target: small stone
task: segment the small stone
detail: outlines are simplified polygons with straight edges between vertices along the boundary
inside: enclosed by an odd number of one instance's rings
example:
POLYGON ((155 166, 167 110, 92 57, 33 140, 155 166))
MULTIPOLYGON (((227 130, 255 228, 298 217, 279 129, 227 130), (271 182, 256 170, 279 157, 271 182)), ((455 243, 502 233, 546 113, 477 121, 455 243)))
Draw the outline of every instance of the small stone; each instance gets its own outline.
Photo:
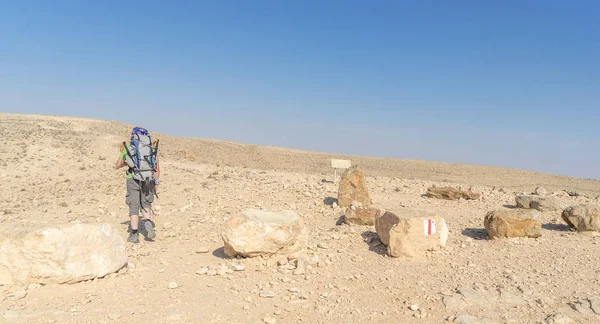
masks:
POLYGON ((411 311, 417 311, 419 310, 419 306, 417 305, 411 305, 410 308, 411 311))
POLYGON ((109 314, 108 316, 110 320, 117 320, 121 318, 121 315, 119 314, 109 314))
POLYGON ((172 313, 166 317, 166 320, 170 321, 179 322, 181 321, 181 314, 177 313, 172 313))
POLYGON ((250 308, 251 308, 249 304, 245 304, 243 307, 244 310, 250 310, 250 308))
POLYGON ((329 249, 329 248, 326 244, 322 243, 318 243, 317 246, 318 248, 325 249, 329 249))
POLYGON ((9 320, 14 320, 20 318, 21 314, 19 312, 12 310, 7 310, 4 314, 4 319, 9 320))
POLYGON ((204 254, 209 252, 209 248, 206 246, 201 246, 197 249, 196 253, 199 254, 204 254))
POLYGON ((232 264, 231 267, 232 270, 235 271, 243 271, 245 270, 245 266, 236 264, 232 264))
POLYGON ((276 319, 275 318, 267 317, 266 317, 262 320, 267 324, 274 324, 276 323, 276 319))
POLYGON ((175 289, 179 287, 179 285, 175 282, 170 282, 168 285, 168 289, 175 289))
POLYGON ((41 287, 40 284, 35 283, 31 283, 33 284, 28 285, 28 290, 33 290, 37 289, 41 287))
POLYGON ((263 298, 273 298, 275 297, 275 293, 271 291, 268 291, 264 290, 260 292, 259 296, 263 298))
POLYGON ((19 300, 24 298, 27 296, 27 292, 26 290, 22 288, 18 288, 9 295, 9 297, 13 300, 19 300))
POLYGON ((207 274, 208 270, 208 268, 204 267, 206 268, 202 268, 196 271, 195 273, 198 275, 203 275, 207 274))

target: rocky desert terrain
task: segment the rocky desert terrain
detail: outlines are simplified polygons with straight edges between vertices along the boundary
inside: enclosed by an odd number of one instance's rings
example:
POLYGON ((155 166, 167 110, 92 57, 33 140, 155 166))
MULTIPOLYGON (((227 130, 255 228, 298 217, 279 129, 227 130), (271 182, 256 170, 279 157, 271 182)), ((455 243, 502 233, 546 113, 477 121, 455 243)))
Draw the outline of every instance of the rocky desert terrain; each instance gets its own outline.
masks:
MULTIPOLYGON (((561 217, 562 210, 541 211, 542 237, 490 239, 484 227, 484 218, 489 211, 516 209, 516 195, 529 194, 541 187, 563 207, 580 204, 599 204, 600 181, 572 178, 512 169, 433 162, 334 155, 211 140, 172 137, 164 134, 153 134, 161 140, 159 155, 162 171, 159 198, 155 203, 157 239, 153 242, 126 243, 128 265, 112 275, 70 284, 0 284, 0 323, 596 323, 600 322, 600 236, 595 232, 579 232, 570 229, 561 217), (333 181, 332 158, 348 159, 361 168, 374 206, 391 211, 403 209, 427 210, 444 218, 450 231, 446 247, 425 252, 423 258, 391 258, 377 237, 374 226, 344 224, 341 220, 346 210, 337 206, 338 183, 333 181), (222 229, 227 220, 248 208, 277 211, 292 210, 307 224, 307 268, 296 272, 293 262, 279 256, 247 258, 227 257, 223 250, 222 229), (424 195, 431 186, 468 189, 481 196, 476 200, 442 200, 424 195)), ((0 239, 18 231, 61 224, 110 223, 125 240, 128 226, 124 170, 113 169, 122 142, 128 140, 132 125, 88 119, 0 113, 0 239)))

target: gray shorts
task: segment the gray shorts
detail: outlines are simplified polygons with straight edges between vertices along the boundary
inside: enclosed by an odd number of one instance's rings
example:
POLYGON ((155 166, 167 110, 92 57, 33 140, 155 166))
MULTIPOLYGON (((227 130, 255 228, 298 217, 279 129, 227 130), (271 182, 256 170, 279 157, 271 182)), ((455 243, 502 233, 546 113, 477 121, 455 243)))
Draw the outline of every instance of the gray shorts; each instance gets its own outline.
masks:
POLYGON ((139 215, 141 206, 147 211, 149 211, 154 200, 154 189, 152 185, 150 188, 146 188, 137 181, 131 178, 128 178, 126 184, 127 184, 126 203, 129 207, 129 215, 139 215))

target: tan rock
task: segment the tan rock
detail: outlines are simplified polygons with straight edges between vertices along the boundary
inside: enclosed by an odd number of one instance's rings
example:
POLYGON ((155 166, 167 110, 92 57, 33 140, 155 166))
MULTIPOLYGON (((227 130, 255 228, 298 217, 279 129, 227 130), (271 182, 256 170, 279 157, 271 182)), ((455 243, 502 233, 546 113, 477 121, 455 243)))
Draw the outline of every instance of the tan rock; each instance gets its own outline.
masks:
POLYGON ((534 195, 522 195, 515 198, 517 207, 527 209, 535 209, 544 212, 548 212, 553 211, 562 210, 563 207, 561 202, 558 198, 554 197, 546 197, 534 195))
POLYGON ((479 198, 480 194, 469 191, 465 191, 454 188, 448 187, 432 187, 427 190, 426 195, 427 197, 432 198, 450 200, 457 200, 461 198, 467 200, 474 200, 479 198))
POLYGON ((535 195, 544 196, 548 195, 547 194, 547 190, 543 187, 537 187, 534 192, 535 195))
POLYGON ((422 210, 415 210, 406 209, 395 211, 394 213, 387 211, 375 220, 375 225, 377 233, 384 244, 388 246, 388 254, 393 257, 412 257, 420 255, 429 250, 444 247, 448 239, 449 231, 444 219, 434 213, 422 210))
POLYGON ((345 171, 340 180, 338 192, 338 205, 343 208, 351 206, 353 202, 357 202, 365 206, 371 205, 371 199, 365 182, 363 170, 356 166, 352 166, 345 171))
POLYGON ((539 199, 532 201, 530 205, 531 209, 535 209, 544 212, 550 212, 562 210, 564 207, 560 200, 558 198, 554 197, 540 197, 539 199))
POLYGON ((515 201, 518 208, 530 209, 531 207, 531 203, 533 200, 539 198, 531 195, 521 195, 515 197, 515 201))
POLYGON ((347 224, 366 225, 373 226, 375 220, 382 212, 380 209, 372 207, 364 207, 352 205, 353 206, 348 207, 345 213, 344 218, 344 222, 347 224))
POLYGON ((118 233, 116 228, 109 224, 69 224, 35 229, 13 233, 0 239, 0 284, 59 283, 73 283, 105 276, 121 269, 127 264, 128 255, 125 246, 125 241, 118 233))
POLYGON ((297 253, 306 247, 308 239, 307 229, 302 219, 295 212, 287 210, 275 212, 251 209, 248 209, 243 211, 238 215, 228 220, 224 226, 221 235, 224 242, 224 251, 227 255, 232 256, 238 255, 247 257, 266 256, 277 254, 291 255, 297 253))
POLYGON ((542 236, 542 230, 539 212, 535 210, 511 209, 499 210, 488 212, 484 220, 484 226, 490 239, 514 237, 527 237, 536 238, 542 236))
POLYGON ((579 205, 571 206, 565 209, 562 214, 562 218, 571 228, 575 228, 579 231, 600 231, 600 206, 592 204, 581 204, 579 205))

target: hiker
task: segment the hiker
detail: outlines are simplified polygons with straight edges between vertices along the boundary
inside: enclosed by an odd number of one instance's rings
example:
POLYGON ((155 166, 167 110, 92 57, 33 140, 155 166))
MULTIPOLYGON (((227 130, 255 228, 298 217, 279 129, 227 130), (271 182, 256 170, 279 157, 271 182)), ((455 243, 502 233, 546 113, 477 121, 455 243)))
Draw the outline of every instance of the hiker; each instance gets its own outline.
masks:
POLYGON ((126 186, 127 190, 126 197, 126 203, 129 207, 130 225, 130 235, 127 242, 135 243, 139 243, 139 231, 141 230, 146 239, 152 241, 155 237, 154 224, 153 220, 152 205, 154 198, 157 193, 159 182, 160 170, 157 155, 159 140, 153 141, 147 130, 141 127, 136 127, 132 129, 131 138, 129 143, 123 142, 119 158, 116 163, 117 170, 127 165, 126 178, 126 186), (139 217, 140 209, 143 216, 143 222, 141 222, 139 217), (141 223, 143 228, 138 228, 141 223))

